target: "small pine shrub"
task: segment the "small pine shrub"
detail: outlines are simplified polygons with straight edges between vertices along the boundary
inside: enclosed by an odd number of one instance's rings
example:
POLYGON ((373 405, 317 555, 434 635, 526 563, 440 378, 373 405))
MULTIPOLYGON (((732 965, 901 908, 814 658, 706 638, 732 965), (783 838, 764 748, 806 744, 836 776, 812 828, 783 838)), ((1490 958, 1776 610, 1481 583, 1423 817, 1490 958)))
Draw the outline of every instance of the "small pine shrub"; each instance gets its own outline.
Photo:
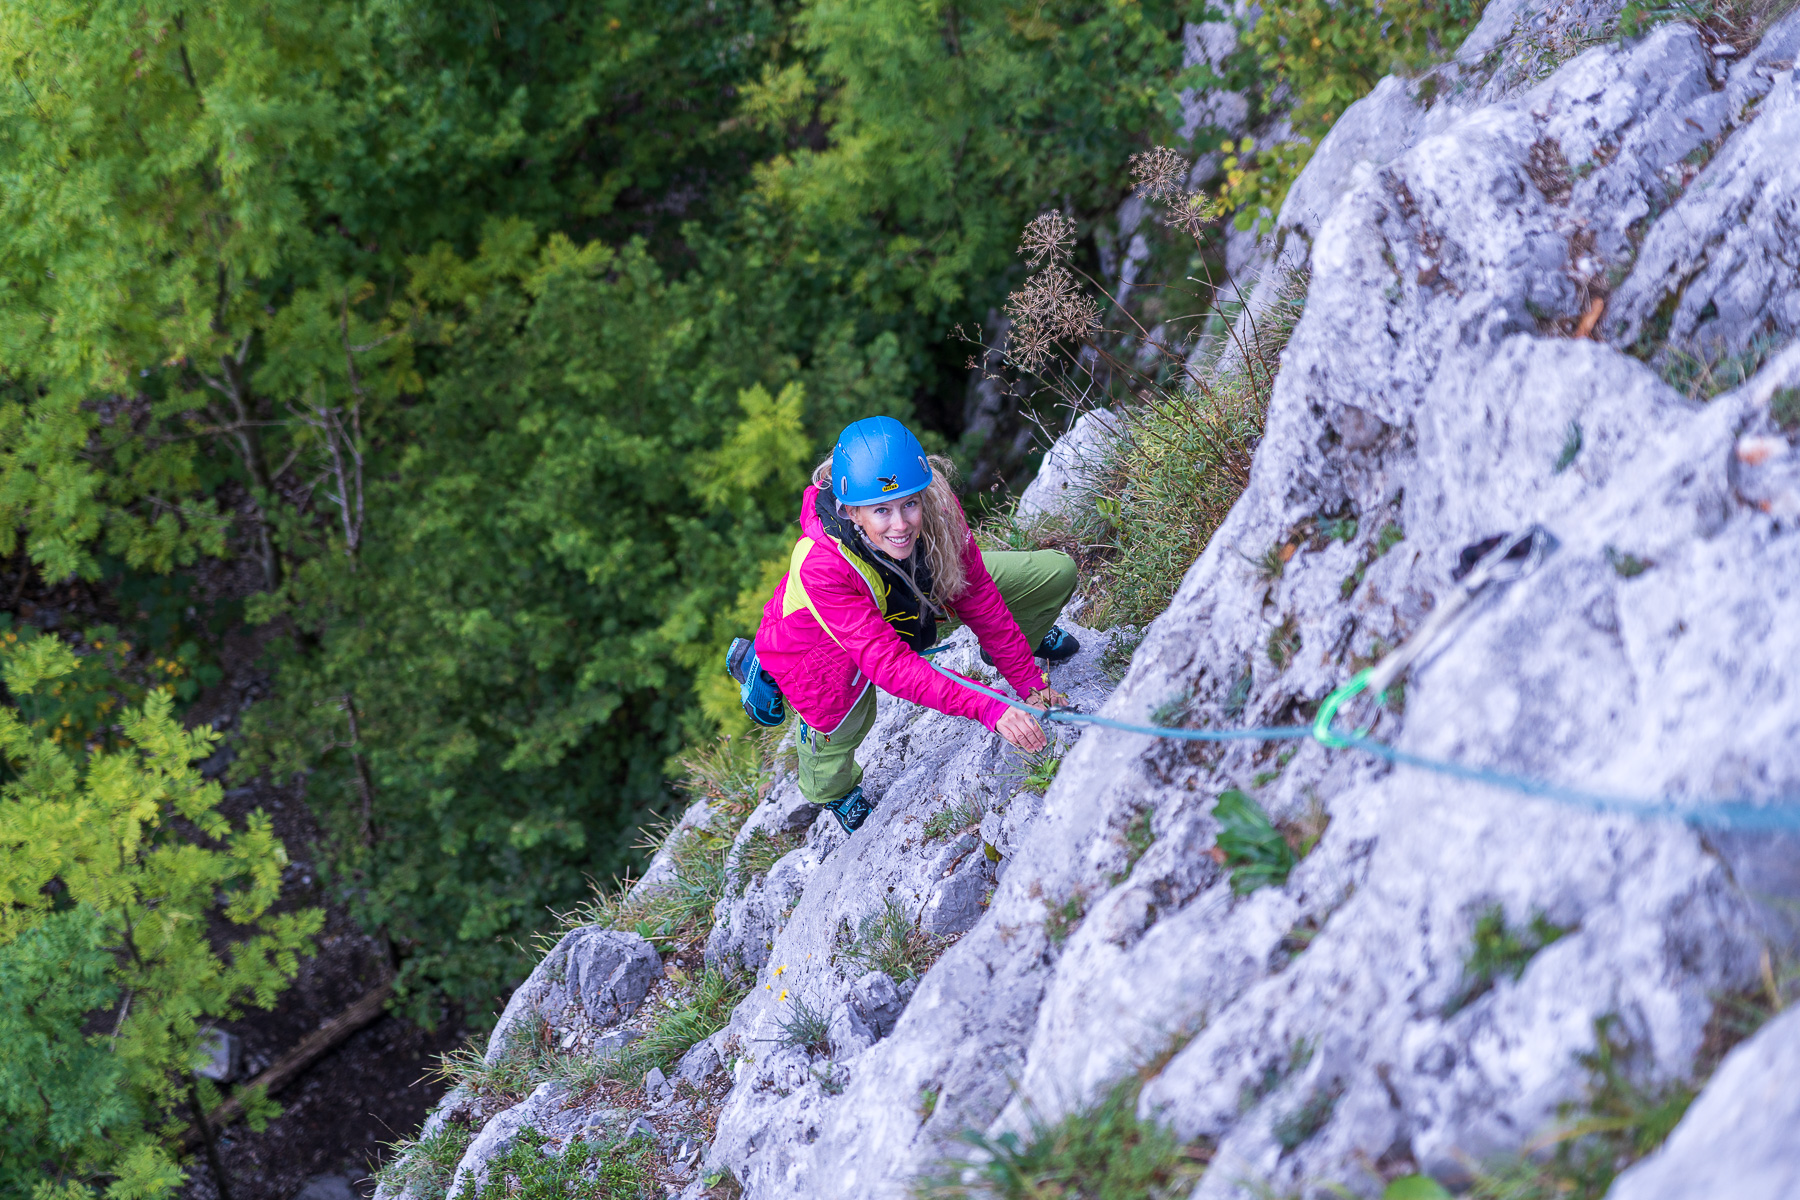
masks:
POLYGON ((960 1138, 978 1152, 977 1160, 950 1159, 914 1189, 919 1200, 959 1200, 970 1197, 996 1197, 1002 1200, 1045 1200, 1049 1197, 1089 1200, 1168 1200, 1187 1195, 1202 1172, 1205 1152, 1185 1146, 1173 1133, 1136 1115, 1140 1081, 1133 1075, 1109 1091, 1099 1102, 1049 1123, 1031 1113, 1031 1126, 1025 1137, 1010 1133, 991 1138, 976 1130, 965 1131, 960 1138))
POLYGON ((1569 929, 1552 924, 1542 912, 1534 913, 1524 929, 1516 931, 1508 926, 1502 905, 1494 904, 1483 911, 1476 920, 1470 952, 1465 959, 1462 984, 1443 1011, 1445 1016, 1453 1015, 1492 989, 1499 978, 1519 979, 1530 961, 1538 952, 1567 933, 1569 929))

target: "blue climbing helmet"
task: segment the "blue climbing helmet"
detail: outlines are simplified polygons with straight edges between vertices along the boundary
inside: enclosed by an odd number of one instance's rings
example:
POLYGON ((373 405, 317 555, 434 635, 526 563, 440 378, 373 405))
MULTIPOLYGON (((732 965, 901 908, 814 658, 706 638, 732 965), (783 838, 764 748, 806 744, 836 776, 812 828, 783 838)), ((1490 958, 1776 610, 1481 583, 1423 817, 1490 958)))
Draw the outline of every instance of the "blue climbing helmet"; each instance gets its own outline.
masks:
POLYGON ((921 492, 931 484, 933 475, 924 450, 917 438, 900 422, 885 415, 856 420, 841 432, 832 457, 833 492, 840 503, 856 506, 885 503, 921 492))

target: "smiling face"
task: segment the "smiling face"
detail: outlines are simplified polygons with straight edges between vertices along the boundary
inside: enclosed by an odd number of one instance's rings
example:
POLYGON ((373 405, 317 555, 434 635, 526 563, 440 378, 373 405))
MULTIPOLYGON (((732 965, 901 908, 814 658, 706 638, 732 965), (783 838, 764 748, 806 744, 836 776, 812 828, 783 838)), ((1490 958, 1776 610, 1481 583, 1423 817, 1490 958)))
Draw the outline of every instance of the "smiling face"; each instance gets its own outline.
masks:
POLYGON ((848 507, 850 518, 860 527, 876 547, 895 560, 905 560, 912 554, 917 544, 924 517, 921 495, 915 494, 888 503, 848 507))

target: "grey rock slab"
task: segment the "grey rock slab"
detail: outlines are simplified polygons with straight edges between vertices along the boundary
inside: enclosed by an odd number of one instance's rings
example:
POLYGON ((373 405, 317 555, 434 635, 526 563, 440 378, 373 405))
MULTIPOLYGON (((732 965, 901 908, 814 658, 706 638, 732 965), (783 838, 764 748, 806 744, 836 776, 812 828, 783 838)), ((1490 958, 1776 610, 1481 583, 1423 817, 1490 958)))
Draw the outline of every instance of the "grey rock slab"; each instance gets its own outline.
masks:
POLYGON ((1021 494, 1015 515, 1020 522, 1067 513, 1072 506, 1091 507, 1090 489, 1110 447, 1119 435, 1120 425, 1117 417, 1106 409, 1082 413, 1068 432, 1054 442, 1047 452, 1037 474, 1021 494))
POLYGON ((617 1023, 634 1014, 652 984, 663 976, 661 960, 650 943, 637 934, 590 926, 568 931, 510 998, 489 1039, 484 1062, 494 1065, 515 1038, 530 1032, 534 1021, 546 1021, 553 1030, 561 1030, 571 1009, 577 1009, 590 1025, 603 1028, 617 1023))
POLYGON ((1800 1153, 1796 1149, 1796 1131, 1800 1129, 1800 1094, 1793 1082, 1800 1074, 1800 1009, 1791 1009, 1772 1020, 1726 1058, 1661 1150, 1621 1174, 1607 1194, 1609 1200, 1785 1200, 1800 1194, 1800 1153))

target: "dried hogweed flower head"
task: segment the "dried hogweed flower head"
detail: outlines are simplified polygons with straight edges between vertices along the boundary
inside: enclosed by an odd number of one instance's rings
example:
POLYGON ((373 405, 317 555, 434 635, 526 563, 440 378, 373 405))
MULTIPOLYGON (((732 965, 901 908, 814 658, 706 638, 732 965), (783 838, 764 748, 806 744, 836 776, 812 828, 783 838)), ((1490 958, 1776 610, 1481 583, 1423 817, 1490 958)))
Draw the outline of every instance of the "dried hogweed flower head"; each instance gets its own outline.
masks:
POLYGON ((1037 367, 1049 356, 1057 340, 1081 340, 1097 332, 1100 326, 1100 314, 1093 300, 1081 291, 1072 273, 1061 265, 1052 265, 1031 278, 1007 300, 1006 311, 1012 322, 1010 342, 1013 357, 1028 370, 1037 367))
POLYGON ((1182 156, 1169 147, 1158 147, 1131 156, 1129 165, 1140 198, 1161 199, 1180 198, 1184 193, 1190 166, 1182 156))
POLYGON ((1075 223, 1061 212, 1047 211, 1035 218, 1025 227, 1019 249, 1033 269, 1047 263, 1058 264, 1066 260, 1072 251, 1076 230, 1075 223))
POLYGON ((1196 239, 1200 239, 1206 229, 1219 215, 1217 205, 1213 199, 1200 192, 1186 194, 1179 194, 1174 198, 1164 222, 1171 227, 1181 230, 1196 239))

